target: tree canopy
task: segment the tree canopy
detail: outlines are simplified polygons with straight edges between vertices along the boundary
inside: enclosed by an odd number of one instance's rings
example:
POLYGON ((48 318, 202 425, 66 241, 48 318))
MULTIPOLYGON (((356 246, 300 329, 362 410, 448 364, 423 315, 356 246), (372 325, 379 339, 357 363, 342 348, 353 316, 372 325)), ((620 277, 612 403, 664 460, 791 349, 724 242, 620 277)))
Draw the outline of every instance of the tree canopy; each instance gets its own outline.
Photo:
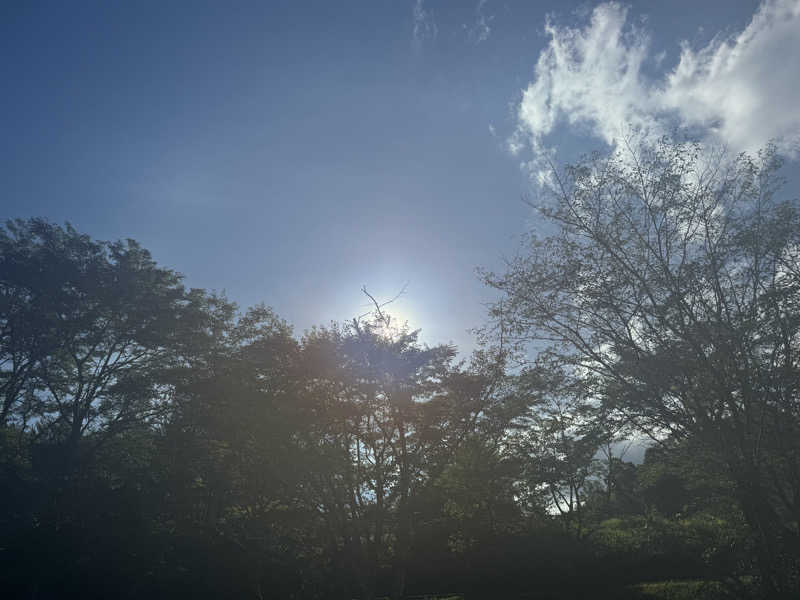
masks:
POLYGON ((592 156, 559 172, 540 208, 541 223, 503 273, 486 275, 486 282, 500 292, 481 346, 466 358, 450 345, 426 345, 363 288, 375 310, 348 321, 310 328, 301 334, 263 303, 243 311, 223 295, 184 287, 181 275, 160 265, 134 240, 106 242, 41 219, 8 221, 0 230, 0 588, 7 597, 381 598, 433 593, 468 597, 595 598, 645 598, 655 590, 698 597, 792 597, 800 580, 800 417, 798 403, 800 332, 800 215, 796 201, 781 200, 779 160, 773 149, 731 159, 697 145, 665 140, 657 147, 592 156), (643 460, 626 461, 626 448, 647 440, 643 460))
POLYGON ((657 147, 594 156, 557 174, 557 186, 539 212, 552 229, 542 236, 530 235, 526 251, 510 264, 507 273, 488 276, 488 282, 505 294, 493 313, 519 342, 543 341, 577 380, 595 380, 595 398, 605 406, 608 417, 659 440, 672 436, 701 440, 724 459, 741 507, 754 535, 762 577, 773 595, 785 594, 793 585, 797 567, 799 486, 797 462, 800 418, 797 402, 800 280, 798 266, 800 219, 797 202, 778 198, 780 160, 772 147, 753 157, 712 155, 700 145, 663 140, 657 147))

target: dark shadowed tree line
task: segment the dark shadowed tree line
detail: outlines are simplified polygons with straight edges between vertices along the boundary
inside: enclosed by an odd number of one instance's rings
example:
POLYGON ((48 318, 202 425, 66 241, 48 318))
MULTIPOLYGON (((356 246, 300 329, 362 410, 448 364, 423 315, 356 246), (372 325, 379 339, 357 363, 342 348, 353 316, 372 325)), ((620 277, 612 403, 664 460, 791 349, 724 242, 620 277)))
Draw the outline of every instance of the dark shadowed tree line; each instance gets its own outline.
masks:
POLYGON ((0 590, 8 598, 362 598, 456 592, 471 598, 652 598, 660 581, 686 580, 693 597, 793 597, 800 573, 800 378, 800 225, 796 203, 779 199, 778 161, 773 151, 727 161, 695 145, 666 142, 654 149, 592 157, 555 175, 556 185, 540 207, 545 234, 531 237, 505 273, 485 277, 501 293, 483 347, 462 361, 453 347, 422 345, 416 332, 392 322, 382 304, 366 316, 297 334, 269 308, 260 305, 243 312, 223 296, 184 287, 180 275, 159 265, 135 241, 103 242, 41 219, 8 221, 0 234, 0 590), (651 440, 642 464, 626 461, 626 439, 651 440))

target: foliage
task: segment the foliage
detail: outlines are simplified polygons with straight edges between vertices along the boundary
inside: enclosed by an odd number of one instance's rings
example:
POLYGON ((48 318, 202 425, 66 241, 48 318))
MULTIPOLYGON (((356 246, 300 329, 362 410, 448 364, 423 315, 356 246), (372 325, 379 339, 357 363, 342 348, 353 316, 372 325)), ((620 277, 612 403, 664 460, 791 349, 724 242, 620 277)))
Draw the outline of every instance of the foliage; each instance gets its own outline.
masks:
POLYGON ((797 317, 796 217, 793 204, 774 201, 771 153, 761 163, 742 157, 727 170, 701 173, 692 147, 667 145, 635 164, 616 156, 570 169, 560 198, 544 214, 562 229, 534 244, 495 284, 507 294, 497 310, 500 337, 460 362, 451 345, 425 346, 416 332, 396 325, 381 302, 369 315, 299 334, 264 304, 243 311, 220 295, 184 288, 179 274, 159 266, 135 241, 103 242, 39 219, 8 222, 0 231, 0 580, 4 597, 297 598, 447 597, 496 598, 681 597, 727 593, 735 597, 792 589, 797 579, 797 317), (621 443, 638 430, 656 439, 641 465, 625 462, 621 443), (520 366, 521 345, 543 335, 554 344, 520 366))
POLYGON ((730 161, 699 146, 665 141, 655 147, 593 157, 560 173, 552 201, 540 210, 550 229, 545 237, 531 235, 527 251, 510 264, 507 273, 486 278, 506 295, 493 311, 507 334, 521 343, 549 341, 552 354, 577 376, 596 381, 597 392, 611 418, 660 440, 671 435, 701 440, 722 458, 753 536, 763 583, 772 596, 795 590, 799 536, 797 516, 800 415, 797 402, 800 278, 797 251, 800 246, 800 213, 795 202, 777 200, 779 159, 771 147, 755 158, 742 155, 730 161))

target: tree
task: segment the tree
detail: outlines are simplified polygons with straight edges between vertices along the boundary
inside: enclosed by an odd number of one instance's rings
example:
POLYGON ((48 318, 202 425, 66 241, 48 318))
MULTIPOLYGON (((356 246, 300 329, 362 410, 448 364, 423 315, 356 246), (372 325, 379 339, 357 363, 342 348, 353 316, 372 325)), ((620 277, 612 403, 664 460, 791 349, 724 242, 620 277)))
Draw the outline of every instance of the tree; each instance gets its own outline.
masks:
POLYGON ((470 435, 460 447, 435 482, 430 491, 436 494, 440 508, 430 507, 429 518, 442 516, 446 528, 448 549, 457 555, 462 555, 470 550, 478 551, 482 545, 493 541, 502 535, 516 532, 523 520, 521 508, 517 500, 521 472, 520 461, 493 439, 478 435, 470 435))
POLYGON ((800 405, 798 401, 800 326, 800 216, 796 202, 778 200, 780 161, 772 147, 753 158, 743 154, 731 160, 700 145, 662 140, 657 146, 596 155, 558 173, 550 200, 539 211, 548 230, 542 237, 531 233, 525 252, 509 263, 506 274, 486 276, 489 284, 505 293, 501 305, 495 306, 496 317, 503 317, 508 333, 522 343, 549 341, 555 354, 576 373, 600 378, 605 406, 629 424, 659 440, 670 434, 703 439, 723 457, 756 544, 760 574, 765 590, 774 597, 788 593, 796 585, 800 509, 800 405))
POLYGON ((532 367, 524 369, 517 379, 518 394, 528 399, 529 409, 515 421, 515 431, 511 438, 516 452, 520 455, 525 466, 525 480, 533 490, 538 490, 546 496, 548 506, 560 515, 566 531, 580 539, 586 532, 584 510, 591 482, 598 474, 596 456, 603 442, 612 439, 598 415, 600 409, 589 393, 591 388, 584 379, 572 377, 554 357, 542 352, 532 367))
POLYGON ((420 434, 423 429, 421 422, 424 404, 437 392, 449 369, 455 351, 447 346, 424 348, 417 343, 417 333, 405 330, 389 331, 378 320, 356 321, 350 324, 312 330, 301 342, 301 356, 306 384, 304 405, 310 427, 305 430, 300 444, 314 468, 307 488, 325 516, 332 552, 345 556, 364 597, 373 597, 383 566, 389 558, 393 566, 393 595, 403 595, 413 524, 411 505, 424 470, 422 459, 426 442, 420 434))
POLYGON ((151 463, 160 428, 168 421, 175 407, 174 394, 180 376, 211 343, 214 307, 227 304, 198 290, 185 290, 178 274, 155 264, 149 253, 133 241, 97 242, 68 225, 60 227, 41 219, 7 221, 0 231, 0 391, 2 398, 0 479, 4 490, 0 523, 6 556, 23 557, 4 570, 3 579, 35 596, 37 589, 75 593, 86 587, 87 563, 102 572, 112 567, 119 581, 98 577, 93 589, 100 590, 136 581, 135 570, 147 571, 150 546, 147 534, 153 504, 147 501, 160 471, 151 463), (33 571, 45 561, 50 565, 45 576, 33 571))
POLYGON ((307 489, 327 522, 330 554, 344 557, 364 598, 373 597, 379 587, 389 588, 393 597, 404 596, 415 535, 430 521, 429 509, 435 510, 435 490, 461 450, 479 440, 491 440, 496 448, 503 434, 507 411, 501 391, 504 377, 502 354, 486 351, 476 353, 469 365, 453 364, 455 348, 445 345, 427 347, 418 342, 418 332, 396 325, 377 301, 373 312, 345 324, 311 330, 301 341, 304 422, 312 425, 302 431, 299 443, 311 467, 307 489))
POLYGON ((234 589, 242 595, 286 597, 297 591, 302 574, 308 587, 324 572, 320 563, 314 563, 319 523, 314 510, 299 499, 308 466, 294 441, 304 431, 300 408, 299 348, 289 326, 266 307, 259 305, 240 315, 231 304, 220 304, 213 320, 213 344, 196 353, 176 387, 173 412, 158 441, 158 464, 164 473, 165 488, 159 504, 159 520, 175 530, 173 537, 217 555, 217 573, 207 574, 207 559, 197 558, 193 565, 187 560, 192 554, 184 545, 164 544, 170 568, 182 567, 192 581, 202 582, 203 593, 230 593, 234 589))
POLYGON ((93 440, 85 449, 89 452, 129 427, 163 416, 170 405, 171 388, 166 374, 169 367, 180 364, 181 350, 187 350, 187 334, 202 328, 207 316, 207 297, 199 291, 186 292, 175 272, 157 266, 148 252, 133 241, 96 242, 67 225, 64 229, 40 219, 8 221, 0 233, 0 326, 2 345, 0 352, 3 424, 12 426, 56 445, 68 468, 74 467, 81 441, 88 436, 93 440))

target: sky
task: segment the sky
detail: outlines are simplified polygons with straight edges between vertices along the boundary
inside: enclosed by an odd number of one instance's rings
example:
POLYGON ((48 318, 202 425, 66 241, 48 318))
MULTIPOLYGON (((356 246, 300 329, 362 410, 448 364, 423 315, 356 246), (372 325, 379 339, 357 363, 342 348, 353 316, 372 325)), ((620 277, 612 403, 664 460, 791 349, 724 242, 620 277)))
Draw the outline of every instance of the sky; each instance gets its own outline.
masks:
POLYGON ((222 291, 244 307, 263 301, 301 332, 312 325, 345 320, 366 311, 362 285, 379 299, 389 299, 406 286, 406 293, 391 306, 396 317, 422 329, 426 343, 453 342, 465 351, 474 345, 471 328, 482 326, 492 294, 480 281, 475 268, 500 271, 536 218, 522 198, 534 198, 547 188, 547 161, 564 164, 587 152, 612 148, 630 131, 651 139, 679 127, 704 141, 751 153, 772 140, 794 168, 800 147, 800 0, 722 0, 613 3, 478 0, 246 1, 85 2, 5 2, 0 9, 0 151, 0 219, 41 216, 105 240, 133 238, 150 250, 159 264, 184 273, 186 285, 222 291))

